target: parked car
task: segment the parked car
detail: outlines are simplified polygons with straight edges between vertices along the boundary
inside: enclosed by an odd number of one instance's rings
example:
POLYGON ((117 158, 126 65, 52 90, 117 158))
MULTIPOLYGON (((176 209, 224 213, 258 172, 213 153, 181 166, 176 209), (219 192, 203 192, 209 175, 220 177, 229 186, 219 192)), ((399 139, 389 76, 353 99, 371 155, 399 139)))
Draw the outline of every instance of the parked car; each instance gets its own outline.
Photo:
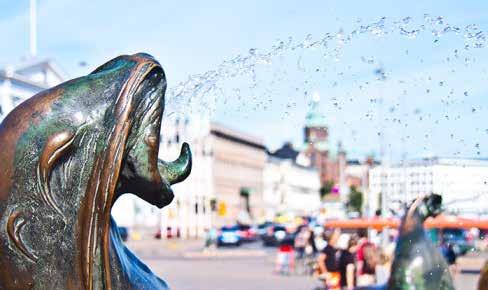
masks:
POLYGON ((267 232, 267 228, 273 226, 273 223, 268 221, 258 225, 257 230, 257 232, 258 236, 262 238, 266 233, 267 232))
POLYGON ((225 246, 227 245, 238 246, 241 244, 242 240, 241 236, 239 234, 239 227, 237 226, 224 226, 219 230, 217 238, 217 246, 225 246))
POLYGON ((127 227, 119 226, 118 229, 119 233, 121 237, 124 242, 128 240, 128 229, 127 227))
POLYGON ((253 226, 241 224, 237 224, 239 225, 236 225, 238 229, 238 234, 243 242, 249 242, 257 240, 258 237, 256 228, 253 227, 253 226))
POLYGON ((263 245, 266 246, 278 246, 280 243, 285 237, 287 233, 285 226, 277 224, 274 224, 266 228, 266 232, 262 237, 263 245))

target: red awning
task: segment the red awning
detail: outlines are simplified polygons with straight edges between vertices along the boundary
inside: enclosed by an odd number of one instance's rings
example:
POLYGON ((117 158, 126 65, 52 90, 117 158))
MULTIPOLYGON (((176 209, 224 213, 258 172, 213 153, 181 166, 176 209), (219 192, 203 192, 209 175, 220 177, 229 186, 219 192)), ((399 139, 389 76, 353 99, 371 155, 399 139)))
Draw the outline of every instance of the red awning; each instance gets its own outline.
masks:
MULTIPOLYGON (((350 229, 371 228, 380 230, 386 227, 391 228, 398 228, 400 224, 400 220, 393 218, 386 219, 384 218, 354 218, 356 219, 336 220, 332 220, 325 222, 325 227, 334 228, 350 229)), ((471 228, 488 229, 488 219, 475 219, 459 217, 448 215, 440 215, 435 218, 428 218, 424 224, 425 228, 458 228, 469 229, 471 228)))
POLYGON ((386 227, 393 228, 397 228, 399 225, 399 221, 396 219, 374 218, 355 218, 357 219, 337 220, 330 220, 325 223, 325 227, 336 228, 350 229, 369 228, 380 230, 386 227))
POLYGON ((459 228, 468 229, 473 228, 488 229, 488 219, 475 219, 460 217, 449 215, 440 215, 434 218, 428 218, 423 225, 427 228, 459 228))

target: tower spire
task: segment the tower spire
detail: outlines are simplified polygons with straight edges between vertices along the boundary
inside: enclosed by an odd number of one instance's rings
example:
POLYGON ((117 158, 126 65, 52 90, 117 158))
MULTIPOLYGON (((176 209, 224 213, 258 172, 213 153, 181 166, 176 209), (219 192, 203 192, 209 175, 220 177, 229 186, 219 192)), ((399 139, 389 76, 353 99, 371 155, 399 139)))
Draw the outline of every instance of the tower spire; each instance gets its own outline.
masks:
POLYGON ((319 103, 320 101, 320 95, 318 91, 315 91, 313 94, 312 99, 314 103, 319 103))
POLYGON ((310 104, 308 114, 307 112, 305 123, 305 127, 323 127, 325 128, 327 126, 326 122, 326 118, 324 114, 323 115, 320 109, 320 95, 318 91, 315 91, 312 96, 312 101, 310 104))

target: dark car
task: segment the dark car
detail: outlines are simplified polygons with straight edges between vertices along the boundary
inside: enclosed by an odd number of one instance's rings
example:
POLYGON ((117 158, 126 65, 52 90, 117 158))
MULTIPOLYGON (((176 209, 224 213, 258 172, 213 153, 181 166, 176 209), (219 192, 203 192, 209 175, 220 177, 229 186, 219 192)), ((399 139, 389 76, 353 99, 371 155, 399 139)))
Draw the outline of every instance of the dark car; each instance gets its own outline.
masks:
POLYGON ((263 245, 266 246, 278 246, 282 240, 286 237, 287 233, 285 226, 276 224, 275 224, 266 228, 266 232, 262 237, 263 245))
POLYGON ((263 223, 258 225, 257 230, 257 232, 258 236, 262 238, 266 233, 267 232, 267 228, 273 226, 273 223, 271 222, 265 222, 263 223))
POLYGON ((241 244, 242 240, 241 236, 239 234, 239 227, 237 226, 224 226, 219 230, 217 238, 217 246, 225 246, 227 245, 238 246, 241 244))
POLYGON ((128 229, 127 227, 119 226, 118 229, 120 235, 123 241, 127 241, 128 239, 128 229))

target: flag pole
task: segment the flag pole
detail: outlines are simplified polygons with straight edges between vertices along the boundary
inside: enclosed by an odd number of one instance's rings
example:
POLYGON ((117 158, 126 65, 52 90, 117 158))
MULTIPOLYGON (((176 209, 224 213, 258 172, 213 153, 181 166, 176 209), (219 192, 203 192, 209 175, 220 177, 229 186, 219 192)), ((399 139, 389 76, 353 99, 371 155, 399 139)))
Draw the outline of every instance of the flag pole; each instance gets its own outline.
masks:
POLYGON ((30 0, 30 15, 29 19, 30 23, 30 56, 32 57, 36 57, 37 55, 37 1, 35 0, 30 0))

